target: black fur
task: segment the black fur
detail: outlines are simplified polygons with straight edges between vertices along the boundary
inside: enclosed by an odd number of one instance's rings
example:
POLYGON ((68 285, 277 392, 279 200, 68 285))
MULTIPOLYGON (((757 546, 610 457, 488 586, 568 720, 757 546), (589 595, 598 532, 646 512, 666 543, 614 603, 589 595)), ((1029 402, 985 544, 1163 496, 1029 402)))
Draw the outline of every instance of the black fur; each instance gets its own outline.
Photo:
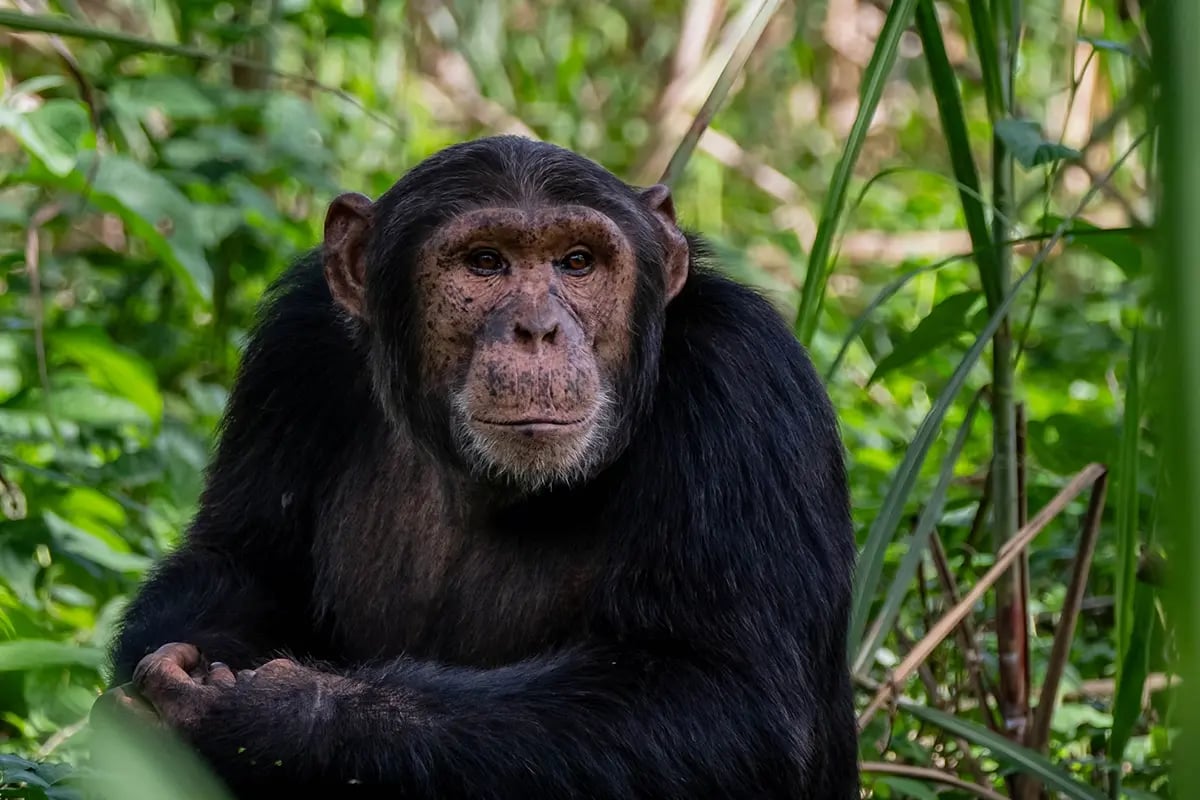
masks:
POLYGON ((198 513, 183 545, 156 570, 130 608, 114 656, 116 682, 127 680, 140 657, 167 641, 193 642, 211 659, 249 668, 283 652, 356 679, 358 689, 321 702, 288 689, 250 694, 235 690, 214 711, 196 745, 229 782, 247 796, 253 787, 361 782, 388 785, 388 796, 424 798, 857 798, 856 740, 845 646, 854 550, 841 445, 827 395, 805 353, 767 301, 705 268, 697 240, 688 283, 662 316, 661 243, 634 190, 573 153, 525 140, 499 137, 450 148, 415 169, 381 199, 368 276, 372 332, 354 331, 332 303, 316 253, 300 261, 278 284, 244 358, 198 513), (611 464, 589 483, 501 504, 476 501, 448 468, 436 402, 422 395, 410 367, 421 310, 411 306, 407 277, 416 246, 438 222, 477 204, 569 201, 595 205, 620 222, 637 246, 644 272, 636 314, 637 350, 621 390, 628 427, 611 464), (398 433, 380 406, 391 401, 416 428, 421 445, 398 433), (467 542, 439 555, 446 528, 468 527, 467 542), (374 358, 382 358, 396 377, 384 386, 371 378, 374 358))

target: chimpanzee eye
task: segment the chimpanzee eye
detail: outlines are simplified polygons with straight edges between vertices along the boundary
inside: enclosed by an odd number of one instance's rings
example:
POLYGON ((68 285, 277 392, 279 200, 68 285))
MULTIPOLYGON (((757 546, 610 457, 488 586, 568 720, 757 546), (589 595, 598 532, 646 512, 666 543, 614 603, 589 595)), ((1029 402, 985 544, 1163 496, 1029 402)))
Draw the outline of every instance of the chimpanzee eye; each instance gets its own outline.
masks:
POLYGON ((499 253, 491 249, 481 249, 472 252, 468 258, 469 268, 475 275, 488 276, 500 273, 504 267, 503 261, 499 253))
POLYGON ((592 271, 594 264, 594 260, 591 254, 583 250, 576 250, 568 254, 561 263, 561 268, 564 273, 577 277, 587 275, 592 271))

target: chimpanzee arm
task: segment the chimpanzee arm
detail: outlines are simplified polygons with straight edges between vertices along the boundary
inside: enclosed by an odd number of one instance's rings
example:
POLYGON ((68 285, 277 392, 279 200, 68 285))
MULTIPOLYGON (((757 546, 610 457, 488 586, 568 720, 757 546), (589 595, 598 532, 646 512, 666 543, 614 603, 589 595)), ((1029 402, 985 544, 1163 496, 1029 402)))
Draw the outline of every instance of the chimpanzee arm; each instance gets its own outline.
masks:
POLYGON ((366 401, 354 378, 356 364, 344 334, 330 324, 329 301, 317 261, 309 257, 281 278, 246 352, 221 427, 221 436, 196 516, 182 545, 154 571, 126 612, 113 655, 115 683, 125 682, 141 658, 170 641, 196 644, 209 661, 225 661, 236 668, 255 666, 283 649, 304 653, 312 637, 311 594, 312 575, 311 554, 312 499, 328 491, 318 480, 329 471, 331 457, 350 436, 346 426, 361 425, 364 414, 353 407, 366 401), (312 419, 327 420, 314 427, 312 419))
POLYGON ((804 797, 841 798, 823 773, 830 765, 812 762, 823 701, 801 690, 801 677, 756 676, 747 660, 717 662, 698 653, 660 643, 652 646, 593 646, 488 671, 405 661, 353 673, 317 689, 301 675, 292 680, 278 674, 239 686, 211 711, 194 741, 224 777, 240 789, 291 782, 328 785, 354 781, 384 785, 402 797, 589 797, 593 798, 774 796, 789 787, 804 797))
POLYGON ((294 618, 295 608, 287 608, 287 592, 276 591, 253 573, 238 555, 202 545, 185 544, 158 567, 128 608, 113 653, 114 685, 128 681, 141 658, 167 642, 188 642, 196 645, 209 660, 226 662, 237 667, 250 667, 270 657, 273 652, 287 645, 283 637, 288 619, 294 618))

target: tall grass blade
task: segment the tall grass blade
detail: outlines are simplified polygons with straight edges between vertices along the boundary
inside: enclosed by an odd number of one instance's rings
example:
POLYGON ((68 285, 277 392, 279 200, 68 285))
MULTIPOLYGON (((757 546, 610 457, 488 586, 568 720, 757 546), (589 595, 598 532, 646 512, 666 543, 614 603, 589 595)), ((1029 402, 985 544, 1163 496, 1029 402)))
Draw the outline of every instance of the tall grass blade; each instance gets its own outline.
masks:
POLYGON ((901 36, 910 24, 917 0, 895 0, 890 7, 878 40, 863 76, 859 108, 828 190, 811 251, 794 329, 803 343, 808 344, 815 332, 825 292, 825 286, 832 267, 830 256, 834 239, 840 224, 851 177, 887 80, 895 61, 901 36))
POLYGON ((1035 777, 1047 787, 1072 800, 1104 800, 1104 796, 1095 789, 1076 780, 1068 773, 1043 756, 977 724, 956 716, 918 704, 902 700, 900 704, 903 710, 920 719, 979 746, 988 748, 997 760, 1015 767, 1024 773, 1035 777))
POLYGON ((1032 278, 1067 232, 1070 221, 1081 212, 1146 138, 1142 135, 1136 138, 1105 175, 1098 179, 1083 197, 1074 213, 1069 215, 1046 240, 1026 272, 1015 281, 949 379, 915 434, 897 470, 880 509, 871 525, 859 561, 854 590, 853 605, 848 641, 849 658, 853 661, 861 643, 872 599, 875 595, 882 570, 886 548, 898 525, 925 458, 948 410, 989 342, 1008 313, 1021 289, 1032 278))
POLYGON ((1037 272, 1034 266, 1016 281, 958 365, 919 427, 896 472, 884 501, 871 526, 860 557, 856 577, 849 641, 852 663, 856 663, 872 600, 875 596, 882 569, 886 547, 898 526, 910 494, 915 485, 926 456, 936 437, 946 413, 1024 285, 1037 272))
POLYGON ((1117 688, 1113 703, 1114 717, 1108 754, 1115 761, 1121 758, 1130 733, 1140 714, 1143 685, 1148 668, 1149 636, 1134 634, 1137 627, 1153 623, 1153 604, 1148 601, 1149 587, 1140 586, 1136 580, 1139 537, 1139 457, 1142 414, 1141 401, 1141 370, 1143 335, 1135 328, 1130 351, 1118 465, 1116 522, 1117 544, 1115 618, 1116 661, 1118 665, 1117 688))
POLYGON ((726 64, 705 101, 673 155, 661 179, 662 183, 672 187, 676 184, 701 137, 721 106, 773 15, 780 5, 781 0, 760 0, 759 7, 746 30, 735 46, 726 64))
POLYGON ((1195 88, 1195 77, 1200 74, 1200 2, 1181 0, 1155 5, 1153 19, 1155 74, 1162 87, 1159 111, 1162 136, 1160 152, 1163 186, 1161 222, 1162 244, 1160 301, 1166 319, 1164 384, 1161 393, 1166 410, 1165 449, 1169 479, 1167 513, 1171 563, 1181 565, 1170 582, 1175 639, 1178 656, 1177 672, 1184 677, 1177 718, 1182 728, 1175 759, 1176 783, 1172 787, 1173 797, 1200 798, 1200 758, 1195 758, 1196 743, 1200 738, 1200 680, 1194 679, 1200 672, 1200 582, 1189 574, 1200 561, 1200 505, 1195 490, 1200 484, 1200 414, 1195 403, 1200 394, 1200 230, 1200 160, 1197 156, 1195 134, 1200 128, 1200 95, 1195 88))
POLYGON ((895 621, 928 545, 930 534, 941 517, 949 487, 954 475, 954 468, 971 433, 975 416, 983 393, 978 391, 970 404, 953 442, 944 459, 937 482, 913 532, 908 539, 908 548, 894 576, 883 604, 860 650, 852 669, 860 674, 867 668, 895 621))
POLYGON ((996 254, 981 200, 979 176, 972 152, 957 79, 949 60, 932 0, 920 0, 916 10, 916 23, 921 38, 944 135, 947 144, 965 218, 988 307, 994 308, 1002 293, 998 278, 996 254))

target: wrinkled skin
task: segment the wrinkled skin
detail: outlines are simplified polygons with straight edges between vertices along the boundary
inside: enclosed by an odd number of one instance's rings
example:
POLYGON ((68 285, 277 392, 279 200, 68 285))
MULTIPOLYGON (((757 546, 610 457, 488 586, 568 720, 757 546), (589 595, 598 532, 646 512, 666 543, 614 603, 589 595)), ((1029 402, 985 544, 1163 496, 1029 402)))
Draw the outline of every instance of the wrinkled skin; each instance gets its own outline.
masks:
MULTIPOLYGON (((428 392, 439 393, 453 417, 451 422, 460 457, 479 475, 505 478, 529 490, 588 477, 609 452, 608 437, 617 424, 616 381, 629 362, 638 265, 634 247, 615 221, 593 208, 569 205, 525 208, 483 208, 463 214, 433 232, 420 251, 415 278, 418 306, 423 312, 421 382, 428 392)), ((337 302, 352 316, 369 324, 365 254, 374 214, 367 199, 350 193, 334 200, 326 220, 326 241, 334 245, 327 256, 326 276, 337 302)), ((677 294, 687 277, 688 247, 675 223, 673 203, 665 186, 652 186, 641 198, 659 221, 668 246, 664 272, 667 303, 677 294)))
POLYGON ((289 687, 302 692, 331 691, 345 679, 307 668, 290 659, 282 658, 273 659, 254 669, 234 670, 222 662, 206 662, 196 646, 185 643, 168 643, 144 658, 138 665, 129 684, 108 690, 102 699, 104 711, 109 714, 128 714, 144 723, 169 728, 187 735, 198 733, 211 709, 235 690, 252 691, 266 686, 275 689, 289 687))

